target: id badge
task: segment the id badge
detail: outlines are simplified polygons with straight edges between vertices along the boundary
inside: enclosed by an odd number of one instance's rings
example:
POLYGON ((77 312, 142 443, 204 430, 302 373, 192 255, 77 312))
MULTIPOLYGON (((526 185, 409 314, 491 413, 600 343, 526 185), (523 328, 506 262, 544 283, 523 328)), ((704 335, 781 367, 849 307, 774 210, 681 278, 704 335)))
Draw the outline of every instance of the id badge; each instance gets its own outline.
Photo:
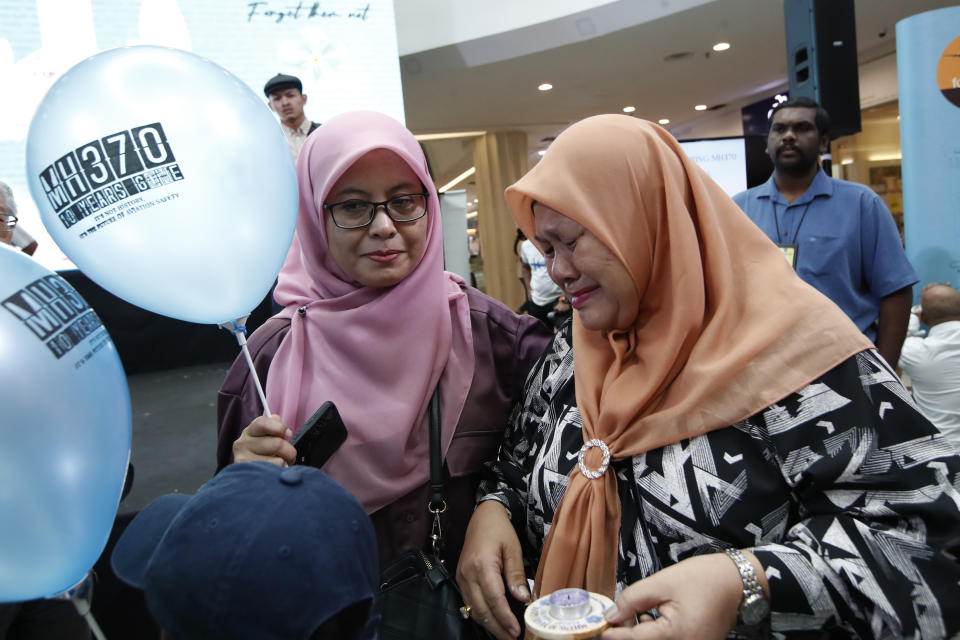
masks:
POLYGON ((778 243, 777 246, 780 249, 788 263, 796 270, 796 265, 798 249, 798 244, 794 243, 778 243))

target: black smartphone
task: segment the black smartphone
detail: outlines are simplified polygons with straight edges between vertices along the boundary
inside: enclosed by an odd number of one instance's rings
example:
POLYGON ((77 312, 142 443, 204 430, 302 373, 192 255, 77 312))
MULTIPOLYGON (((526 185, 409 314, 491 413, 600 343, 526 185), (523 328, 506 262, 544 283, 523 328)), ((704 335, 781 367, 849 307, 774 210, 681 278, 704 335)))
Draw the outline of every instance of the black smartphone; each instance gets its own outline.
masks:
POLYGON ((296 464, 306 465, 320 468, 333 454, 347 438, 347 430, 335 405, 328 401, 323 404, 294 436, 290 443, 297 449, 296 464))

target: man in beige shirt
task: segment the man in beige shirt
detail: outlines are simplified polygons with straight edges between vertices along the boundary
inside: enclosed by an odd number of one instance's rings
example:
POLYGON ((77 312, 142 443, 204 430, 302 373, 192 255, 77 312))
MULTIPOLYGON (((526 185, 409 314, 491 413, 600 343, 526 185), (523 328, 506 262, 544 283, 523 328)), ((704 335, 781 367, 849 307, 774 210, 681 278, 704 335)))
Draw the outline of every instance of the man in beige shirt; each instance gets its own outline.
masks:
POLYGON ((307 101, 307 96, 302 93, 302 83, 297 77, 280 73, 268 80, 264 87, 264 92, 269 101, 269 106, 280 118, 281 126, 290 148, 295 162, 308 135, 320 125, 305 118, 303 108, 307 101))

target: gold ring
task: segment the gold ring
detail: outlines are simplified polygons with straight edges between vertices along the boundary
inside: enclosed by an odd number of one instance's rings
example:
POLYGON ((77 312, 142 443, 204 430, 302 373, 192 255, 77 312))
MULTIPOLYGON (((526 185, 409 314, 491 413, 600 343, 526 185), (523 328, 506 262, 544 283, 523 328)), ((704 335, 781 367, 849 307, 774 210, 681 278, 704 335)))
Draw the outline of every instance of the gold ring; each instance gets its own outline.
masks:
POLYGON ((464 605, 459 608, 460 613, 464 620, 470 618, 472 608, 468 605, 464 605))

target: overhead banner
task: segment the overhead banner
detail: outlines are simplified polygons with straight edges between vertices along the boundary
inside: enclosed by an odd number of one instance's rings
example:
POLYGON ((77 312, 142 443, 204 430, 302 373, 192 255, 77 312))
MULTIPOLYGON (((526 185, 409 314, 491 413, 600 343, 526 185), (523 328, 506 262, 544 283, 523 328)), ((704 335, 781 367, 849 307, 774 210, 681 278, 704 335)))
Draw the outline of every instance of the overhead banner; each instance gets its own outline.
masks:
MULTIPOLYGON (((955 286, 960 285, 960 5, 915 15, 897 23, 896 28, 905 233, 907 255, 921 277, 920 286, 932 282, 950 282, 955 286)), ((919 296, 920 287, 916 287, 915 296, 919 296)))

